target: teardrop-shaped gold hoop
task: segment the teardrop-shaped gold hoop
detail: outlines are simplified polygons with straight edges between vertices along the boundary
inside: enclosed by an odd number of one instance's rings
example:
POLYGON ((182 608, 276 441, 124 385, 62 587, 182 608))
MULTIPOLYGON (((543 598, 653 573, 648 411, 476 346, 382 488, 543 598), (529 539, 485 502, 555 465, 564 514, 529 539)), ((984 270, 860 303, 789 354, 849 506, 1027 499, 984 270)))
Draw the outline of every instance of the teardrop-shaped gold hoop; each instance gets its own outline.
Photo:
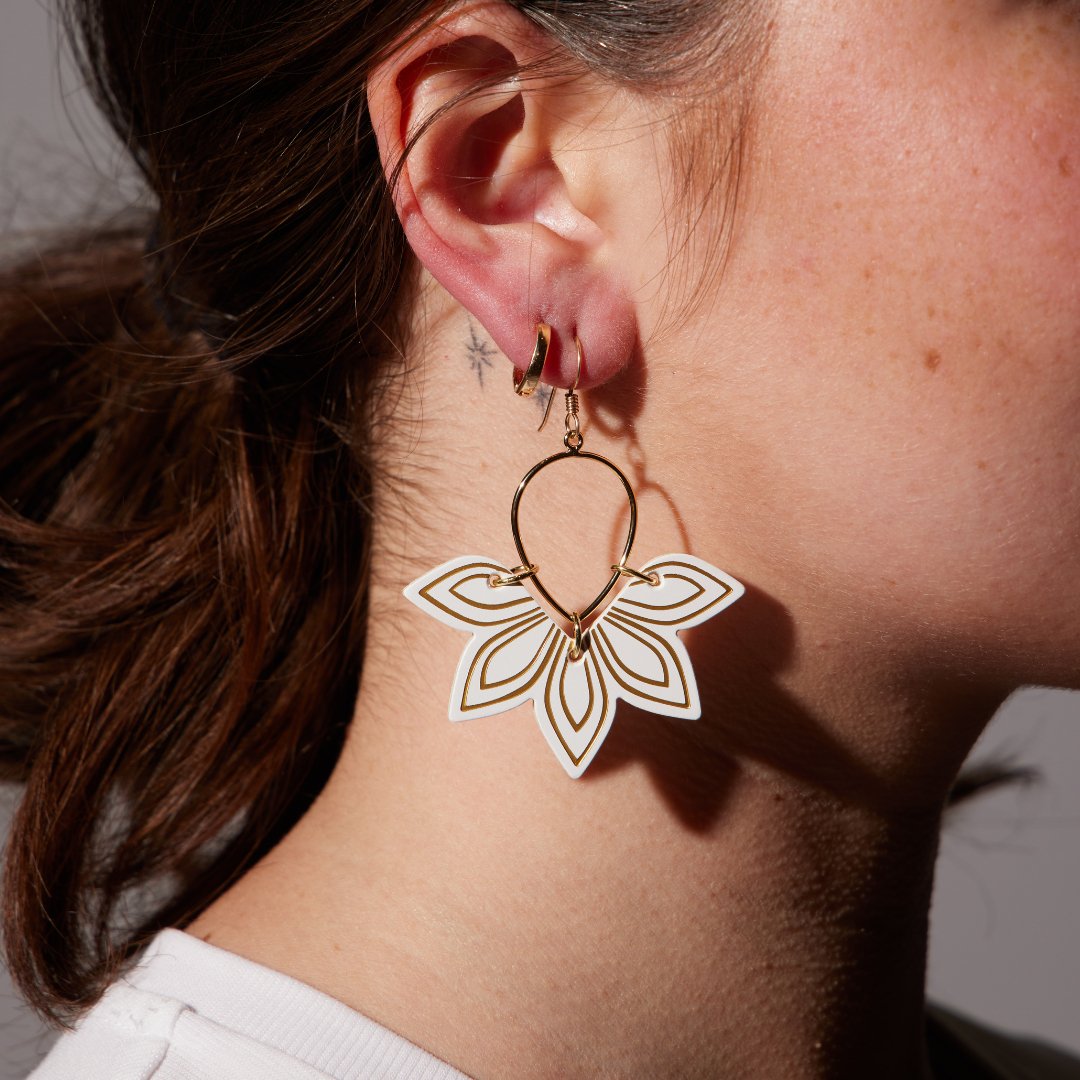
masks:
POLYGON ((518 517, 522 496, 529 484, 541 471, 554 463, 569 459, 597 461, 612 471, 622 484, 630 507, 630 520, 626 539, 621 556, 611 577, 601 591, 584 610, 572 614, 555 599, 543 584, 537 572, 530 575, 539 593, 567 622, 576 624, 585 619, 602 603, 623 575, 629 558, 636 532, 637 520, 637 508, 635 495, 627 477, 613 462, 598 454, 577 449, 568 449, 540 461, 529 470, 520 482, 514 497, 511 510, 511 525, 515 546, 523 567, 534 567, 528 557, 520 534, 518 517))

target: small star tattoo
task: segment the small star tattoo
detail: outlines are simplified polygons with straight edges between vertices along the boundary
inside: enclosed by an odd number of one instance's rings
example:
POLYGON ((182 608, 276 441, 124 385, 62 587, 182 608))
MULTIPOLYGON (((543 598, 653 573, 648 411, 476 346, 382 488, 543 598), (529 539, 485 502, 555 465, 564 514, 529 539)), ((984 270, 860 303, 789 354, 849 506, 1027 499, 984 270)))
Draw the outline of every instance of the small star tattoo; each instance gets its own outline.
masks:
POLYGON ((493 345, 479 334, 474 323, 469 319, 469 326, 470 338, 466 343, 466 350, 472 370, 476 373, 481 388, 483 388, 485 370, 492 367, 492 358, 497 355, 497 351, 493 345))

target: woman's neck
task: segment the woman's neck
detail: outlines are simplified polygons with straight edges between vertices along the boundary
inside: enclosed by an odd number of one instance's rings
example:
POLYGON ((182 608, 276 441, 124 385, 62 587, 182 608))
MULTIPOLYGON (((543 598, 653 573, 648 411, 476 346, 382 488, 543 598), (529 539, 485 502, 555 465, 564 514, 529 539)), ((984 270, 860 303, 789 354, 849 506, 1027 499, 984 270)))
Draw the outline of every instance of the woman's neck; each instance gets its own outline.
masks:
MULTIPOLYGON (((843 755, 822 764, 825 724, 810 725, 804 700, 802 734, 792 715, 767 717, 750 706, 757 667, 732 636, 722 704, 709 671, 702 677, 706 713, 695 723, 667 720, 622 708, 601 754, 582 780, 570 781, 550 756, 528 710, 459 725, 446 721, 445 690, 462 644, 457 635, 403 612, 395 622, 376 619, 357 715, 339 766, 320 799, 284 842, 191 928, 202 937, 315 985, 477 1077, 864 1077, 908 1079, 924 1075, 922 1032, 924 959, 940 797, 926 797, 924 808, 870 805, 859 782, 841 796, 820 781, 843 755), (796 771, 727 746, 752 743, 739 732, 764 726, 790 734, 779 758, 804 764, 796 771), (404 686, 399 674, 412 666, 417 674, 404 686)), ((781 695, 772 677, 773 702, 798 700, 809 665, 797 665, 781 695)), ((373 613, 395 598, 374 586, 373 613)), ((867 712, 855 720, 870 727, 884 722, 867 712)))
MULTIPOLYGON (((609 1077, 912 1078, 924 1075, 923 990, 928 908, 941 807, 959 762, 1005 693, 955 684, 951 659, 935 671, 931 643, 893 591, 857 610, 794 565, 790 532, 762 510, 769 488, 748 499, 737 478, 754 475, 753 439, 739 440, 740 418, 729 411, 725 470, 666 453, 664 418, 642 412, 624 436, 589 422, 590 447, 632 465, 639 496, 639 547, 645 557, 683 549, 713 561, 747 583, 747 593, 730 610, 682 636, 696 670, 703 711, 700 721, 668 720, 621 705, 607 740, 582 780, 570 780, 550 754, 528 708, 452 725, 446 702, 465 636, 436 623, 401 598, 402 585, 455 555, 506 556, 510 497, 526 467, 551 451, 558 433, 530 434, 533 410, 476 369, 476 384, 442 377, 462 328, 449 319, 425 353, 431 378, 422 403, 402 402, 425 421, 420 445, 414 424, 387 425, 379 449, 395 458, 378 498, 366 652, 356 714, 340 762, 322 795, 285 840, 190 928, 202 937, 313 984, 478 1077, 609 1077)), ((532 529, 554 526, 543 564, 569 568, 561 590, 586 593, 607 550, 581 554, 580 546, 608 536, 603 488, 584 486, 542 501, 532 529), (570 511, 591 527, 570 529, 573 551, 559 549, 570 511)), ((590 394, 586 417, 601 417, 602 399, 590 394)))

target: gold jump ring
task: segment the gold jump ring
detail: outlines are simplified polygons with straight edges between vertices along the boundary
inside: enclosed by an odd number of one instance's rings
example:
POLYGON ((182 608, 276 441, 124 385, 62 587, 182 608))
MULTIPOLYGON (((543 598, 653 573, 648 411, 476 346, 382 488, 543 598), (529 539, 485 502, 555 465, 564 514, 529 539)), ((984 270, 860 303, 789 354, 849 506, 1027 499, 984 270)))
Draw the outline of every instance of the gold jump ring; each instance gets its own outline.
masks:
POLYGON ((654 571, 650 571, 646 573, 637 570, 622 564, 612 564, 611 569, 619 574, 650 585, 654 587, 659 586, 661 580, 659 574, 654 571))
POLYGON ((569 654, 569 658, 573 662, 580 660, 584 653, 583 644, 583 637, 581 627, 581 620, 577 612, 571 612, 570 616, 572 621, 574 630, 573 642, 569 654))
POLYGON ((495 588, 516 584, 529 577, 534 577, 538 572, 538 566, 534 564, 514 566, 506 576, 491 575, 488 580, 489 586, 495 588))

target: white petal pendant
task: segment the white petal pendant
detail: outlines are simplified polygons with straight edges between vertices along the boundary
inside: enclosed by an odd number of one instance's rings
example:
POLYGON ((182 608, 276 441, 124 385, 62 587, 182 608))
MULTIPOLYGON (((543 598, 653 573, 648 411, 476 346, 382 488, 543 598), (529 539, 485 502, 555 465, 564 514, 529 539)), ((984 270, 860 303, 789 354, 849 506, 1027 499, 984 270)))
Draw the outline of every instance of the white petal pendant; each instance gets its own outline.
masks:
POLYGON ((449 703, 449 718, 455 721, 491 716, 532 700, 538 724, 551 750, 571 777, 580 777, 593 759, 611 727, 617 700, 624 699, 638 708, 665 716, 696 720, 700 715, 700 703, 692 665, 678 632, 713 618, 746 591, 739 581, 700 559, 686 554, 670 554, 651 561, 626 584, 585 633, 578 658, 574 658, 575 637, 560 627, 520 583, 492 584, 513 575, 504 565, 481 555, 453 559, 407 585, 403 594, 425 612, 450 627, 470 633, 456 672, 449 703))

